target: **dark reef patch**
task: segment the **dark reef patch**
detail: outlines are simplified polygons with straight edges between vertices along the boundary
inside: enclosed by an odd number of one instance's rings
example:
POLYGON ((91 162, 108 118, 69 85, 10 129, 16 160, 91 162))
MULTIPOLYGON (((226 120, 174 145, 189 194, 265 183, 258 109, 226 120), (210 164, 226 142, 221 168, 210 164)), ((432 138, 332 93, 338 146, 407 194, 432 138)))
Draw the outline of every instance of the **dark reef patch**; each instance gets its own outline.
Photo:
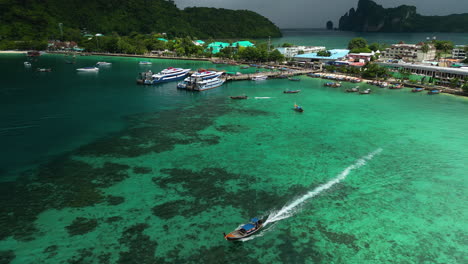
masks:
MULTIPOLYGON (((252 176, 246 175, 232 174, 221 168, 206 168, 198 172, 185 169, 162 169, 161 172, 169 176, 158 178, 153 176, 153 182, 163 188, 171 188, 171 185, 182 185, 184 192, 190 200, 185 200, 173 201, 153 207, 153 214, 164 219, 171 218, 178 215, 194 216, 206 210, 206 206, 218 206, 233 205, 231 206, 242 208, 245 213, 247 218, 253 216, 261 214, 264 209, 270 207, 271 203, 278 204, 283 204, 289 200, 288 197, 274 193, 270 193, 264 190, 257 190, 253 184, 262 180, 255 180, 252 176), (238 191, 234 194, 226 191, 224 187, 224 183, 229 180, 238 180, 242 179, 238 191)), ((305 187, 296 185, 291 187, 286 191, 289 193, 299 193, 307 191, 305 187)))
POLYGON ((228 133, 237 133, 244 132, 248 130, 246 127, 239 125, 229 124, 227 125, 223 125, 215 127, 216 130, 221 132, 228 133))
POLYGON ((118 205, 124 202, 125 200, 125 198, 120 196, 116 196, 108 195, 106 198, 107 203, 110 205, 118 205))
POLYGON ((77 251, 78 255, 74 255, 71 259, 67 260, 67 263, 72 264, 82 264, 93 263, 93 257, 94 259, 93 252, 94 248, 89 248, 87 249, 81 249, 77 251))
POLYGON ((43 253, 46 254, 48 254, 47 258, 51 258, 57 255, 58 251, 57 253, 58 246, 56 245, 52 245, 44 249, 43 253))
MULTIPOLYGON (((0 241, 12 235, 15 239, 23 241, 32 240, 37 230, 34 223, 40 213, 49 209, 61 209, 69 207, 79 208, 106 202, 110 204, 120 203, 121 199, 106 198, 100 189, 111 186, 127 178, 130 166, 107 162, 100 168, 95 168, 84 162, 73 159, 73 156, 85 155, 111 157, 134 157, 152 152, 157 153, 173 149, 176 144, 218 144, 220 137, 213 135, 199 134, 199 132, 212 125, 217 117, 231 111, 230 106, 226 105, 225 99, 210 99, 199 105, 153 113, 134 115, 127 117, 127 128, 119 132, 91 143, 43 165, 29 175, 19 178, 14 182, 3 182, 0 187, 0 241)), ((150 168, 136 167, 132 172, 144 174, 151 172, 150 168)))
POLYGON ((126 118, 130 126, 126 129, 111 137, 103 138, 82 147, 78 151, 79 155, 105 156, 122 157, 135 157, 153 152, 158 153, 171 150, 178 144, 184 145, 194 143, 218 144, 219 138, 213 135, 200 135, 199 132, 214 124, 216 118, 231 110, 217 98, 199 105, 176 110, 169 110, 154 114, 134 115, 126 118))
POLYGON ((179 263, 194 263, 192 264, 201 263, 234 263, 253 264, 257 264, 261 263, 258 259, 249 256, 253 250, 248 247, 243 247, 236 243, 231 243, 228 247, 224 246, 218 246, 207 248, 208 247, 203 247, 197 250, 197 253, 191 255, 187 258, 181 258, 178 249, 175 249, 169 252, 166 256, 162 257, 158 257, 156 263, 160 264, 179 263), (241 259, 236 259, 236 261, 233 261, 234 258, 239 258, 240 255, 241 259))
POLYGON ((0 264, 8 264, 12 262, 15 258, 16 257, 13 250, 9 250, 5 251, 0 251, 0 264))
POLYGON ((152 172, 152 169, 151 168, 143 167, 134 167, 133 170, 134 173, 137 174, 148 174, 152 172))
POLYGON ((95 168, 84 162, 74 160, 69 156, 64 156, 38 168, 37 175, 31 178, 22 178, 15 182, 2 183, 0 186, 0 227, 0 240, 10 236, 22 241, 31 240, 36 230, 34 223, 40 213, 48 209, 62 209, 68 207, 80 207, 91 206, 95 204, 103 202, 105 198, 100 188, 108 187, 128 177, 127 173, 130 166, 107 162, 100 168, 95 168))
POLYGON ((313 263, 331 263, 324 261, 325 256, 321 253, 314 247, 315 241, 310 242, 306 244, 302 244, 298 247, 294 245, 291 239, 293 236, 290 229, 286 230, 286 234, 282 234, 278 236, 278 240, 283 242, 278 246, 280 252, 279 256, 281 260, 281 263, 298 263, 296 264, 305 263, 309 263, 307 257, 311 258, 313 263))
POLYGON ((124 251, 120 252, 120 255, 117 263, 122 264, 150 264, 157 263, 155 255, 157 246, 157 242, 150 240, 149 236, 144 234, 143 231, 149 227, 147 224, 136 224, 126 229, 122 234, 121 238, 119 239, 119 243, 127 247, 129 251, 124 251))
POLYGON ((98 225, 98 221, 95 219, 89 219, 82 217, 77 217, 70 225, 65 227, 70 235, 73 236, 78 235, 82 235, 92 231, 95 230, 98 225))
POLYGON ((342 233, 340 233, 328 231, 326 227, 319 221, 317 223, 317 230, 330 240, 331 242, 336 243, 343 244, 355 250, 356 252, 360 250, 360 248, 356 243, 357 239, 354 235, 342 233))
POLYGON ((105 220, 106 223, 111 223, 118 222, 124 219, 120 216, 112 216, 114 217, 110 217, 105 220))

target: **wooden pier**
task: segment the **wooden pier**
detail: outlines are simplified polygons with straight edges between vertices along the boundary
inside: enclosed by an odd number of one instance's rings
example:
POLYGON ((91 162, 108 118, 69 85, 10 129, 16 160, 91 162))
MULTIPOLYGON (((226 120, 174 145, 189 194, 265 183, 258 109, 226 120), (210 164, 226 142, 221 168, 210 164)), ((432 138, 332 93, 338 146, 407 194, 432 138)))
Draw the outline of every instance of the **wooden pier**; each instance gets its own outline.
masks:
POLYGON ((260 72, 251 74, 231 75, 230 75, 226 77, 226 81, 231 81, 250 80, 257 76, 267 76, 270 78, 278 78, 281 76, 285 76, 290 77, 294 76, 307 74, 312 73, 320 72, 320 70, 289 70, 291 71, 271 72, 260 72))

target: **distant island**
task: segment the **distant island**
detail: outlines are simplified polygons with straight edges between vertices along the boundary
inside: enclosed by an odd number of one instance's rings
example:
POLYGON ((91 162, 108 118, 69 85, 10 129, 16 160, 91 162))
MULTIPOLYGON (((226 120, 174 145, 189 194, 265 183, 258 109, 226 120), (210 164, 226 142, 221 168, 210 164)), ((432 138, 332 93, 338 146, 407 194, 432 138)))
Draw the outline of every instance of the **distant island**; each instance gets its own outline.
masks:
POLYGON ((457 32, 459 33, 468 32, 468 13, 443 16, 424 16, 417 14, 415 6, 402 5, 394 8, 384 8, 371 0, 359 0, 357 9, 352 8, 344 15, 339 19, 339 30, 347 31, 368 32, 457 32))
POLYGON ((181 37, 190 36, 200 38, 237 38, 280 37, 281 33, 278 27, 266 18, 254 12, 246 10, 234 10, 210 8, 198 8, 194 7, 181 10, 170 0, 130 0, 126 1, 116 0, 47 0, 49 1, 35 0, 24 1, 14 0, 12 1, 0 1, 0 8, 2 12, 0 19, 0 40, 32 40, 59 39, 76 40, 82 35, 83 31, 106 34, 116 33, 122 36, 134 34, 165 33, 171 37, 181 37))

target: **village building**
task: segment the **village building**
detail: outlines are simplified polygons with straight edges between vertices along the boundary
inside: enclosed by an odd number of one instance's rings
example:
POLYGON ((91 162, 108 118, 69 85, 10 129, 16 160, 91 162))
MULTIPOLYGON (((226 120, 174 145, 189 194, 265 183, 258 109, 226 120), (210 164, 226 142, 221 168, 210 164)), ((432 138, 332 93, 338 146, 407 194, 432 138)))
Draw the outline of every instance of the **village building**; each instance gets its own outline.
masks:
POLYGON ((379 62, 378 65, 386 67, 394 71, 399 71, 403 69, 408 71, 413 74, 426 76, 438 79, 440 83, 446 84, 450 83, 450 80, 457 78, 461 80, 468 78, 468 68, 463 68, 443 67, 428 65, 408 63, 391 63, 379 62))
POLYGON ((467 52, 465 50, 466 47, 468 47, 468 45, 456 45, 452 51, 452 58, 455 59, 462 59, 462 60, 467 58, 467 52))
POLYGON ((421 62, 425 60, 434 60, 436 56, 436 50, 435 46, 431 44, 427 44, 428 45, 428 49, 427 53, 423 52, 423 46, 426 44, 422 42, 417 44, 406 44, 404 43, 394 44, 381 53, 381 60, 387 61, 390 60, 402 60, 405 62, 421 62))
POLYGON ((317 53, 317 52, 326 50, 326 48, 322 46, 295 46, 293 47, 280 47, 276 49, 281 53, 281 54, 287 58, 291 58, 297 56, 295 55, 304 54, 317 53))

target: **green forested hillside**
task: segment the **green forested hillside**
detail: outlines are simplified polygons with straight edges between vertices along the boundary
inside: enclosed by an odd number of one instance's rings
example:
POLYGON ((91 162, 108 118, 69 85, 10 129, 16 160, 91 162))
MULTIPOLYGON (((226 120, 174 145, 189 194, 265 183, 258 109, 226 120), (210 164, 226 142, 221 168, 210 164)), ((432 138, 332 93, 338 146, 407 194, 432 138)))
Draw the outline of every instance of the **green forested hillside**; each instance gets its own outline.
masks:
POLYGON ((133 32, 143 33, 164 32, 172 37, 181 36, 191 36, 201 38, 257 37, 280 36, 280 31, 274 24, 264 17, 251 11, 236 11, 223 9, 205 8, 189 8, 185 10, 179 10, 172 1, 160 0, 0 0, 0 39, 19 40, 35 40, 57 38, 61 38, 69 40, 73 40, 79 37, 81 31, 86 28, 87 32, 109 34, 114 32, 120 35, 127 35, 133 32), (58 24, 62 22, 62 32, 58 24))

